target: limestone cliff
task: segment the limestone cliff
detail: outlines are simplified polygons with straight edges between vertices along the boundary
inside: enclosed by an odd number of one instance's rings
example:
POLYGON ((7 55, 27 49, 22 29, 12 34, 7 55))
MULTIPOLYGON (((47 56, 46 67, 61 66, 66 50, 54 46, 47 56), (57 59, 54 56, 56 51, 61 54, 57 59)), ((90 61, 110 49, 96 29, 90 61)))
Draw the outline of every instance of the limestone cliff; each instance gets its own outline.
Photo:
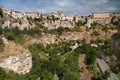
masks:
POLYGON ((0 62, 0 67, 4 68, 6 71, 12 71, 16 73, 24 74, 29 72, 32 66, 32 58, 30 53, 28 52, 22 52, 24 53, 9 56, 1 59, 0 62))
POLYGON ((23 74, 27 73, 31 70, 32 66, 32 58, 31 54, 28 50, 24 48, 20 45, 13 42, 8 41, 4 40, 4 50, 2 51, 0 51, 0 67, 4 68, 6 71, 13 71, 15 73, 23 74))

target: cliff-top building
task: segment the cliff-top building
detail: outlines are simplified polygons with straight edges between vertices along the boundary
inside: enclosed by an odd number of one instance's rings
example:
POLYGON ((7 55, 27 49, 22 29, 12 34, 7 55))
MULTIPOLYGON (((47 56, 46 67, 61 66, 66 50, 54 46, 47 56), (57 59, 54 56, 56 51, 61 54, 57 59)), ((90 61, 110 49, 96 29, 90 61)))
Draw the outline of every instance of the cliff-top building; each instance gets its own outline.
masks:
POLYGON ((58 13, 61 17, 65 17, 67 15, 63 12, 58 11, 58 13))
POLYGON ((96 13, 92 13, 92 18, 102 19, 101 18, 103 19, 104 18, 110 18, 110 13, 106 12, 94 12, 96 13))
POLYGON ((74 17, 74 21, 77 22, 80 20, 80 16, 76 15, 74 17))
POLYGON ((111 23, 111 14, 107 12, 96 12, 91 14, 93 15, 89 18, 87 18, 87 22, 86 26, 89 27, 91 27, 91 23, 95 22, 100 24, 105 25, 111 23))

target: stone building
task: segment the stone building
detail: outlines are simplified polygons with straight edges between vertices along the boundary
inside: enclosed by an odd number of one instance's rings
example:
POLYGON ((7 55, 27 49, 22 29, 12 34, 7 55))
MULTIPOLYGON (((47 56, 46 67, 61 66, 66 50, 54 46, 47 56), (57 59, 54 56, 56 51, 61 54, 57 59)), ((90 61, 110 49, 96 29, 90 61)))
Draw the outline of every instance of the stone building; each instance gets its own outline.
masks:
POLYGON ((42 15, 40 13, 36 12, 25 12, 26 16, 34 18, 38 18, 42 15))
POLYGON ((12 10, 8 9, 10 10, 6 9, 3 9, 3 13, 10 15, 11 15, 12 10))
POLYGON ((87 22, 86 26, 89 27, 91 27, 91 23, 95 22, 100 24, 103 25, 110 24, 111 22, 111 14, 107 12, 94 12, 96 13, 92 13, 92 16, 87 18, 87 22))
POLYGON ((94 12, 96 13, 92 13, 92 18, 95 19, 102 19, 105 18, 103 19, 110 18, 110 13, 106 12, 94 12))
POLYGON ((77 22, 80 20, 80 16, 76 15, 74 17, 74 21, 77 22))
POLYGON ((73 21, 73 17, 69 16, 64 16, 60 18, 62 20, 73 21))
POLYGON ((11 11, 11 16, 14 18, 23 18, 24 16, 22 12, 18 11, 11 11))
POLYGON ((67 15, 63 12, 58 11, 58 14, 62 17, 66 16, 67 15))
POLYGON ((120 11, 119 13, 114 13, 110 15, 113 17, 120 17, 120 11))

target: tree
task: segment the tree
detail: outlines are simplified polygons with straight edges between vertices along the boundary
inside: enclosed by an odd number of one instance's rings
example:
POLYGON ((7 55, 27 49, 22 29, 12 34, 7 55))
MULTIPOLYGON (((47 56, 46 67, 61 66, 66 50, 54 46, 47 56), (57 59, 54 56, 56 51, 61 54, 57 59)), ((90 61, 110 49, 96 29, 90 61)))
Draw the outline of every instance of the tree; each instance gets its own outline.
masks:
POLYGON ((0 26, 0 35, 2 35, 3 34, 3 30, 0 26))
POLYGON ((100 34, 100 33, 96 31, 92 31, 94 32, 90 35, 95 36, 101 35, 100 34))
POLYGON ((3 11, 1 7, 0 10, 0 16, 3 17, 3 11))
POLYGON ((56 55, 52 55, 49 59, 49 64, 48 62, 49 69, 53 74, 54 72, 54 74, 59 72, 61 67, 62 67, 63 63, 61 56, 56 55))
POLYGON ((106 37, 107 36, 108 28, 108 26, 107 25, 103 26, 103 29, 102 29, 105 33, 106 37))
POLYGON ((1 38, 0 40, 0 50, 2 50, 4 46, 3 40, 1 38))
POLYGON ((90 47, 89 52, 87 55, 87 61, 88 65, 94 64, 96 60, 97 56, 98 58, 98 53, 95 48, 91 48, 90 47))
POLYGON ((107 71, 106 70, 104 74, 100 73, 99 72, 95 74, 93 80, 108 80, 109 76, 110 78, 110 73, 107 71))
POLYGON ((71 71, 65 71, 63 74, 63 76, 61 80, 81 80, 79 78, 79 74, 76 73, 71 71))
POLYGON ((97 72, 94 76, 93 79, 94 80, 103 80, 102 73, 97 72))
POLYGON ((6 72, 1 68, 0 69, 0 80, 4 80, 6 76, 6 72))
POLYGON ((43 70, 43 72, 41 72, 41 76, 40 76, 42 80, 53 80, 54 75, 50 72, 47 70, 43 70))

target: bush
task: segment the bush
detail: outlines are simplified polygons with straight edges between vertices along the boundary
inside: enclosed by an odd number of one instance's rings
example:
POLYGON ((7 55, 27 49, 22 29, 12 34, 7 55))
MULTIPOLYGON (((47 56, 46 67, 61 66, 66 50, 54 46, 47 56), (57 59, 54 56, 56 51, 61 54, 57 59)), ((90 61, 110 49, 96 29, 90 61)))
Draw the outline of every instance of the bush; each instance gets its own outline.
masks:
POLYGON ((98 23, 94 22, 92 24, 91 22, 91 26, 94 30, 96 28, 97 24, 98 23))
POLYGON ((95 31, 91 34, 95 36, 101 35, 100 34, 100 33, 96 31, 95 31))
POLYGON ((23 44, 25 41, 23 37, 23 31, 19 30, 17 26, 16 28, 11 29, 7 29, 7 28, 4 30, 5 36, 8 40, 15 41, 16 43, 23 44))
POLYGON ((15 34, 11 31, 5 33, 5 37, 9 40, 15 40, 15 34))
POLYGON ((6 73, 1 67, 0 70, 0 80, 4 80, 5 76, 6 78, 6 73))
POLYGON ((112 35, 112 38, 116 40, 119 40, 120 38, 120 33, 115 33, 117 34, 112 35))
POLYGON ((76 24, 78 27, 81 26, 85 25, 84 24, 82 21, 78 21, 76 24))

